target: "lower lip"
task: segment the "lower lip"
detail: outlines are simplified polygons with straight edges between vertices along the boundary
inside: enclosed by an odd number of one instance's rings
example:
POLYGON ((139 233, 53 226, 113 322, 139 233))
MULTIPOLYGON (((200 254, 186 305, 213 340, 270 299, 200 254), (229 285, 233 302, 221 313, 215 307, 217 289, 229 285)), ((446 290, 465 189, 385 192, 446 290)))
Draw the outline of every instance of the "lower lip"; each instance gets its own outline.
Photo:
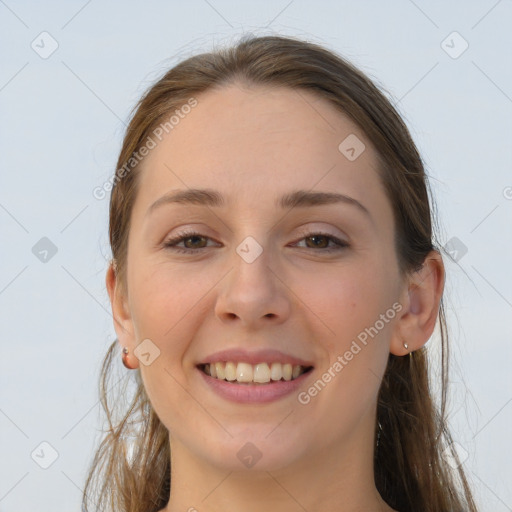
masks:
POLYGON ((276 381, 266 384, 239 384, 215 378, 208 375, 198 368, 196 369, 201 375, 208 386, 216 393, 222 397, 231 401, 239 403, 265 403, 274 401, 297 391, 298 389, 313 371, 311 370, 290 381, 276 381))

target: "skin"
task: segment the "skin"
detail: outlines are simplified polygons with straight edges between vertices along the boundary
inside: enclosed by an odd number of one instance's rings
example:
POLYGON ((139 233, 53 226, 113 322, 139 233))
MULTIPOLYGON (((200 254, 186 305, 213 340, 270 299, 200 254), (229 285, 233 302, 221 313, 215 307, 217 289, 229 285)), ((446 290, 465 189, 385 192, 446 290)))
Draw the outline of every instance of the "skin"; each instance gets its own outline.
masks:
POLYGON ((421 271, 406 277, 400 275, 394 244, 393 210, 378 176, 376 153, 364 133, 326 101, 310 93, 283 88, 251 87, 236 83, 198 95, 198 104, 145 158, 130 227, 126 287, 121 286, 111 265, 106 278, 119 343, 129 348, 128 362, 139 369, 151 404, 170 433, 172 487, 167 512, 190 510, 231 512, 236 510, 323 511, 393 511, 378 494, 373 477, 374 430, 377 395, 389 353, 402 356, 425 345, 434 328, 444 283, 443 261, 437 252, 430 253, 421 271), (300 390, 306 390, 348 349, 359 334, 378 320, 396 302, 403 308, 306 406, 299 403, 295 393, 267 404, 237 404, 219 397, 205 385, 195 365, 211 353, 228 348, 275 348, 313 362, 314 369, 300 390), (340 204, 281 210, 274 206, 275 198, 297 189, 343 193, 361 202, 369 211, 369 217, 352 205, 340 204), (168 191, 197 187, 216 189, 226 197, 226 206, 166 205, 147 215, 149 206, 168 191), (202 253, 183 255, 162 246, 164 242, 188 227, 206 237, 179 243, 180 248, 199 248, 202 253), (367 147, 355 161, 349 161, 337 148, 349 134, 355 134, 367 147), (132 352, 142 340, 149 338, 161 353, 149 366, 140 363, 132 352), (248 235, 254 238, 264 250, 256 260, 247 264, 235 250, 248 235), (349 243, 350 247, 329 253, 324 252, 328 238, 314 244, 308 236, 320 230, 349 243), (245 468, 236 455, 247 442, 252 442, 263 456, 252 468, 245 468))

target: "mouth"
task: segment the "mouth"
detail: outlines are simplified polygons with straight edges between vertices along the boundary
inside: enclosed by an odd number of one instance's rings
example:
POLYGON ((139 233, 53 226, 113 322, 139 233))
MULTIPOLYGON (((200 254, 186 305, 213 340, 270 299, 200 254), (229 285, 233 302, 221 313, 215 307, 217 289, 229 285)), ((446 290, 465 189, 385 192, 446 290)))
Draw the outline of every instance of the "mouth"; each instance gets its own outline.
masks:
POLYGON ((273 382, 284 381, 292 381, 313 370, 313 366, 293 365, 289 363, 283 364, 279 362, 263 362, 256 364, 252 364, 244 362, 227 361, 220 362, 201 364, 196 367, 207 375, 215 379, 242 385, 267 385, 273 382))

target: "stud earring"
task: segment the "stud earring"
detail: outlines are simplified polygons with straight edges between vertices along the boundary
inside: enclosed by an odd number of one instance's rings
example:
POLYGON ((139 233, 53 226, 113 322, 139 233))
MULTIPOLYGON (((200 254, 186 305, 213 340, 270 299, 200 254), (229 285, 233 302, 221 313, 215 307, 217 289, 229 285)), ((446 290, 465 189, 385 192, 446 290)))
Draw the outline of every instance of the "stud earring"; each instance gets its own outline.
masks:
POLYGON ((129 350, 125 347, 123 347, 122 354, 122 362, 124 366, 128 369, 136 369, 130 365, 128 361, 127 354, 128 356, 129 350))
POLYGON ((403 344, 403 345, 406 350, 408 350, 408 345, 405 341, 403 344))

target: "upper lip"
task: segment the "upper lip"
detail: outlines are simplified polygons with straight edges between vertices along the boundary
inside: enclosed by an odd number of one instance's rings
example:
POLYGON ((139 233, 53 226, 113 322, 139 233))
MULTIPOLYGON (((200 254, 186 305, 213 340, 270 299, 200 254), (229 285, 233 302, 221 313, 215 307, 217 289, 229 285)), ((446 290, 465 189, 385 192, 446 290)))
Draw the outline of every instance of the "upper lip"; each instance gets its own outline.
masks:
POLYGON ((256 364, 265 362, 270 363, 279 362, 277 363, 285 364, 300 365, 304 367, 308 367, 313 366, 311 362, 274 349, 263 349, 251 351, 236 348, 216 352, 206 357, 198 364, 207 364, 219 362, 242 362, 252 364, 256 364))

